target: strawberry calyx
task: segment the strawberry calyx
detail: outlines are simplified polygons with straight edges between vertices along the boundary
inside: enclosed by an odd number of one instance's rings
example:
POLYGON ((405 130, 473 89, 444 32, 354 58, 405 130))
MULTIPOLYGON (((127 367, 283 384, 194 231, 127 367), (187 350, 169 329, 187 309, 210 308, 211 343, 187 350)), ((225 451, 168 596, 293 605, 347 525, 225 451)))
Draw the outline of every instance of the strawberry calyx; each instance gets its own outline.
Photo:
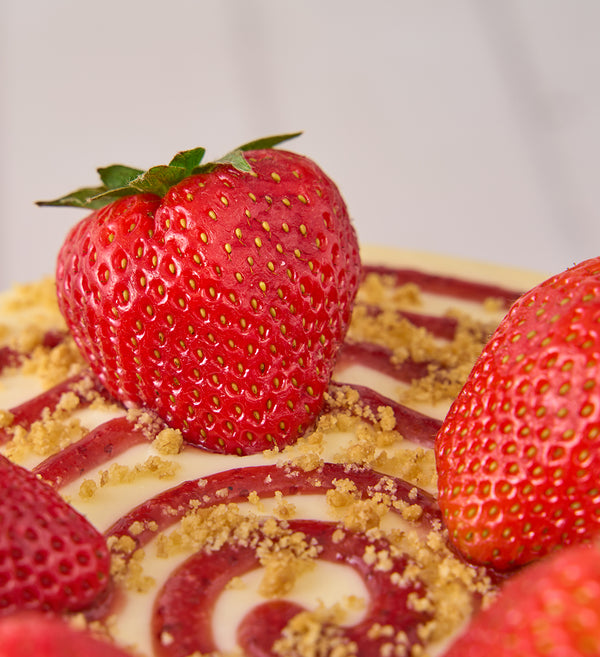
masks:
POLYGON ((167 165, 154 166, 145 171, 125 165, 115 164, 97 169, 102 184, 98 186, 81 188, 53 200, 35 202, 39 206, 67 206, 97 210, 123 197, 144 193, 150 193, 163 197, 170 188, 191 175, 210 172, 220 165, 229 165, 242 172, 251 172, 251 167, 244 155, 246 151, 272 148, 283 142, 299 136, 302 132, 296 132, 257 139, 236 148, 213 162, 202 162, 206 151, 202 146, 178 152, 167 165))

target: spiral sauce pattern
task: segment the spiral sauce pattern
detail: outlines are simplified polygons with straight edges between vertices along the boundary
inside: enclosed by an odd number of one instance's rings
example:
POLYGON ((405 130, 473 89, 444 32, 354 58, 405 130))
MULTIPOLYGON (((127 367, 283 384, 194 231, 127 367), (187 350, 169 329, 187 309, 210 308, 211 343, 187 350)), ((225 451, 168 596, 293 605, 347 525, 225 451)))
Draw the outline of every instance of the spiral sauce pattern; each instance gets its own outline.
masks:
MULTIPOLYGON (((0 349, 3 392, 26 382, 19 403, 7 404, 0 428, 1 451, 30 468, 59 491, 106 534, 115 562, 115 594, 111 608, 102 611, 117 642, 152 656, 172 657, 226 650, 237 643, 247 655, 302 654, 311 631, 327 654, 354 655, 410 654, 411 647, 444 641, 462 625, 483 597, 494 590, 494 574, 465 565, 446 545, 437 503, 431 452, 437 429, 465 366, 518 293, 494 285, 407 268, 366 266, 350 333, 339 357, 329 391, 328 406, 318 425, 294 446, 280 452, 239 457, 217 455, 161 439, 176 435, 148 413, 116 406, 75 357, 54 385, 29 383, 38 373, 32 363, 42 358, 51 363, 59 351, 71 354, 70 340, 51 311, 48 323, 39 322, 37 343, 25 349, 9 339, 0 349), (287 594, 317 561, 352 569, 363 585, 356 598, 364 597, 359 613, 346 615, 342 599, 335 609, 320 604, 317 591, 310 609, 287 594), (261 569, 272 579, 253 604, 238 614, 234 636, 229 628, 226 647, 215 611, 218 599, 241 582, 247 573, 261 569), (446 313, 457 306, 462 313, 446 313)), ((323 581, 324 590, 337 584, 323 581)))

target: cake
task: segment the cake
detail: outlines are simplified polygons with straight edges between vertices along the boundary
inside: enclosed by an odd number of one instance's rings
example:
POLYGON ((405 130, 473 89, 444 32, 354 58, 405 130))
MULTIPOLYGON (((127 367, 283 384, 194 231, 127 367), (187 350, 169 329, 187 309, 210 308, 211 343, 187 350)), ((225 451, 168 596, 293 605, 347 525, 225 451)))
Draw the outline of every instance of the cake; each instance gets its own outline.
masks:
POLYGON ((600 374, 600 258, 591 258, 545 280, 538 274, 419 253, 359 246, 346 205, 335 183, 309 158, 273 147, 295 135, 282 135, 248 143, 212 163, 202 163, 204 148, 177 153, 170 163, 143 171, 118 164, 97 170, 102 182, 41 205, 72 205, 93 210, 71 228, 57 256, 56 278, 17 287, 0 298, 0 657, 59 657, 68 643, 78 656, 415 657, 443 655, 530 655, 600 654, 600 579, 591 545, 600 530, 600 396, 596 389, 600 374))
POLYGON ((112 555, 113 594, 107 607, 78 614, 77 618, 135 655, 181 656, 223 654, 266 654, 295 655, 438 655, 500 585, 497 573, 470 564, 449 547, 436 501, 436 476, 433 441, 440 424, 490 334, 516 298, 543 278, 539 274, 433 255, 390 249, 362 247, 363 276, 349 329, 316 427, 292 445, 242 456, 206 452, 183 442, 181 434, 142 408, 126 409, 111 399, 91 375, 58 311, 53 279, 16 287, 1 296, 0 409, 2 453, 46 481, 106 536, 112 555))

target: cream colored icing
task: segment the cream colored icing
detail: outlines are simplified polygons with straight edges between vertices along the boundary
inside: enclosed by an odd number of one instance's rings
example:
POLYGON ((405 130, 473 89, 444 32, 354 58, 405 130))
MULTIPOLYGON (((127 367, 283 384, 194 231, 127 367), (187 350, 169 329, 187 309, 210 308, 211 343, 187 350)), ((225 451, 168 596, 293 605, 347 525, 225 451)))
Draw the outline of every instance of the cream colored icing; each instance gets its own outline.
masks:
MULTIPOLYGON (((99 486, 95 495, 90 499, 82 498, 79 493, 83 480, 100 482, 101 474, 108 466, 100 467, 65 487, 61 492, 67 500, 102 531, 135 505, 165 489, 187 480, 236 467, 281 462, 303 453, 300 448, 286 450, 284 454, 257 455, 242 457, 210 454, 189 447, 177 456, 160 456, 151 444, 133 447, 117 459, 119 464, 133 467, 154 455, 176 463, 176 473, 167 480, 149 476, 137 479, 133 483, 99 486)), ((363 261, 418 269, 493 283, 524 290, 542 280, 542 274, 437 255, 377 247, 363 247, 362 252, 363 261)), ((143 572, 157 582, 148 593, 126 592, 126 602, 110 628, 117 641, 147 655, 151 654, 149 629, 155 593, 172 571, 187 555, 164 558, 156 555, 154 541, 146 549, 143 572)), ((364 601, 363 609, 350 609, 347 622, 352 623, 361 617, 367 602, 367 593, 361 580, 350 567, 320 563, 317 567, 301 577, 290 598, 312 608, 320 602, 326 605, 342 603, 353 597, 364 601)), ((235 628, 247 609, 263 600, 256 590, 261 574, 253 572, 224 594, 215 609, 213 625, 220 649, 226 653, 235 650, 235 628)), ((0 297, 0 322, 4 325, 2 341, 10 341, 24 324, 32 324, 45 329, 62 323, 54 309, 23 304, 16 312, 13 301, 21 293, 17 290, 0 297)), ((0 377, 0 408, 7 409, 39 392, 41 388, 38 378, 17 373, 0 377)), ((401 386, 396 380, 359 365, 344 370, 342 378, 345 382, 366 385, 394 398, 401 386)), ((465 312, 497 321, 503 312, 492 315, 477 304, 424 294, 424 312, 443 315, 448 308, 458 306, 465 312)), ((332 511, 321 495, 289 498, 289 502, 296 507, 296 517, 332 519, 332 511)), ((335 461, 337 454, 352 442, 354 434, 350 432, 327 434, 327 446, 321 455, 322 459, 335 461)), ((114 410, 86 409, 75 411, 83 425, 89 429, 119 413, 114 410)), ((434 405, 417 405, 417 409, 440 419, 445 415, 449 402, 434 405)), ((260 506, 248 504, 241 507, 246 513, 274 514, 274 502, 264 501, 260 506)), ((32 467, 42 458, 29 455, 24 465, 32 467)), ((398 525, 399 521, 395 518, 384 522, 398 525)))

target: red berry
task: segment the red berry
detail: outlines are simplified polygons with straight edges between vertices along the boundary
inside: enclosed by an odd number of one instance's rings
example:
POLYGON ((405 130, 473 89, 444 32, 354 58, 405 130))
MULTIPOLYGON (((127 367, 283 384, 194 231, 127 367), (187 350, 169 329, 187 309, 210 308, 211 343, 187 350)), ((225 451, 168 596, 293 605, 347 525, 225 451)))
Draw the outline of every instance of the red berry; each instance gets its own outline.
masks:
POLYGON ((506 582, 495 601, 488 608, 477 615, 465 632, 445 653, 444 657, 564 657, 600 657, 600 549, 596 546, 581 545, 562 550, 558 553, 540 560, 506 582))
POLYGON ((439 482, 439 501, 452 543, 471 560, 504 569, 529 562, 559 546, 583 541, 600 530, 600 449, 600 257, 584 262, 542 283, 516 302, 486 347, 447 416, 435 442, 439 482))
POLYGON ((109 591, 110 579, 110 555, 104 538, 87 520, 68 505, 54 490, 31 473, 0 456, 0 487, 2 494, 0 501, 0 615, 27 609, 59 612, 73 612, 86 610, 96 603, 104 602, 109 591))
POLYGON ((137 193, 115 201, 82 220, 70 233, 58 257, 57 277, 59 304, 78 346, 105 387, 122 402, 151 408, 172 426, 181 430, 188 441, 215 451, 243 454, 292 443, 310 427, 321 410, 337 352, 345 336, 360 275, 357 240, 339 190, 314 162, 294 153, 268 148, 245 152, 251 170, 242 170, 231 164, 221 164, 188 176, 158 193, 137 193))
POLYGON ((79 631, 72 628, 62 619, 45 614, 33 612, 23 612, 0 619, 0 657, 128 657, 128 653, 105 640, 95 637, 86 631, 79 631))

